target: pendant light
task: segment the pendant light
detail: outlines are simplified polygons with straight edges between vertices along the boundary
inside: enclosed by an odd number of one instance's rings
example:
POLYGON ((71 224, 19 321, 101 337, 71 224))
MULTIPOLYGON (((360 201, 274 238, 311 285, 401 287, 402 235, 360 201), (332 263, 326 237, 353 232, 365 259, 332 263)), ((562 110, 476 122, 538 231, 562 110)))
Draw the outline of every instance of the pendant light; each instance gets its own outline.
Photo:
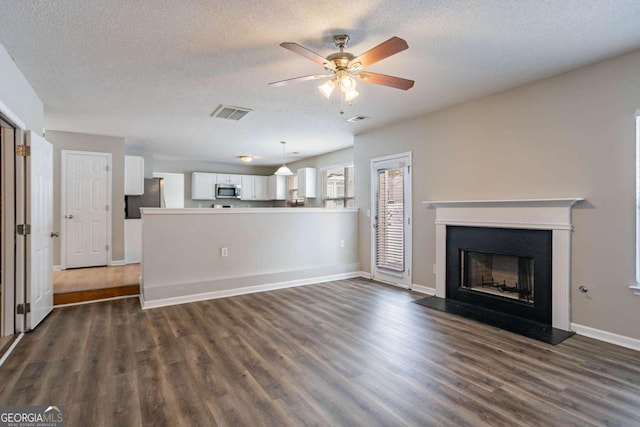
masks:
POLYGON ((274 174, 274 175, 283 176, 291 176, 295 174, 287 167, 284 158, 285 160, 285 146, 286 142, 285 141, 281 141, 283 154, 283 164, 274 174))

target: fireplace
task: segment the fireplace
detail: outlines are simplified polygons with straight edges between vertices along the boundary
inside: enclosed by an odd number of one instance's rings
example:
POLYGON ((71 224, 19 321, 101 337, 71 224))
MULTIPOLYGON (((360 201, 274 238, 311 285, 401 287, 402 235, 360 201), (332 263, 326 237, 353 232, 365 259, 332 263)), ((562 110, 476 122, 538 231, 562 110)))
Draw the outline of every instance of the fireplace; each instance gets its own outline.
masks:
POLYGON ((446 297, 458 301, 550 325, 552 321, 552 233, 548 230, 540 230, 453 226, 448 226, 446 244, 446 297))
POLYGON ((435 296, 443 301, 478 304, 493 310, 544 324, 561 331, 570 331, 570 293, 571 233, 573 228, 571 218, 572 205, 584 199, 578 197, 557 199, 485 200, 423 202, 430 208, 435 208, 436 239, 435 296))

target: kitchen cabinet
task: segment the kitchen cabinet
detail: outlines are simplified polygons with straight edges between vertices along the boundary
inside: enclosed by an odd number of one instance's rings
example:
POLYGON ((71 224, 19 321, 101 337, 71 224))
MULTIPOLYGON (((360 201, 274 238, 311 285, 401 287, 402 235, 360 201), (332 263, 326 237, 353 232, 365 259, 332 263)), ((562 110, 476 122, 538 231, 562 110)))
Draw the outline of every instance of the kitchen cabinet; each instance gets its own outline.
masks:
POLYGON ((241 200, 255 200, 254 187, 254 175, 243 175, 241 178, 241 200))
POLYGON ((214 175, 216 176, 215 180, 215 184, 223 184, 242 185, 242 175, 230 174, 221 174, 219 173, 214 175))
POLYGON ((215 194, 216 174, 212 173, 194 172, 192 174, 192 193, 191 198, 194 200, 215 200, 215 194))
POLYGON ((125 195, 142 195, 144 192, 144 158, 139 156, 125 156, 124 162, 125 176, 125 187, 124 191, 125 195))
POLYGON ((255 176, 254 187, 254 193, 257 200, 269 200, 269 183, 268 176, 255 176))
POLYGON ((298 197, 313 198, 317 197, 317 190, 316 179, 317 173, 315 168, 301 168, 297 170, 298 184, 298 197))
POLYGON ((278 175, 272 175, 268 177, 268 200, 286 200, 286 194, 287 190, 286 182, 287 184, 286 176, 278 175))
POLYGON ((243 175, 241 181, 242 185, 241 200, 269 200, 268 181, 268 176, 243 175))

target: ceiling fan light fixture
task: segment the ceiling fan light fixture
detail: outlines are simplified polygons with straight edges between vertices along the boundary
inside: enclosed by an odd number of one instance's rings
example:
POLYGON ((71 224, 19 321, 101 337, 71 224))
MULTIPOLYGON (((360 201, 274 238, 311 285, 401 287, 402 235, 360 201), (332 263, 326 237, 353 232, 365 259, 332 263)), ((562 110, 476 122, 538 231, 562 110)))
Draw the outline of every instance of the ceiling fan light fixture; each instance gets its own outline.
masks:
POLYGON ((345 92, 345 101, 349 102, 356 98, 359 94, 355 89, 354 89, 347 92, 345 92))
POLYGON ((355 90, 356 85, 356 81, 351 76, 347 75, 341 78, 341 89, 346 93, 350 91, 355 90))
POLYGON ((335 87, 335 83, 334 79, 331 79, 326 82, 318 87, 318 88, 323 95, 328 99, 331 95, 335 87))

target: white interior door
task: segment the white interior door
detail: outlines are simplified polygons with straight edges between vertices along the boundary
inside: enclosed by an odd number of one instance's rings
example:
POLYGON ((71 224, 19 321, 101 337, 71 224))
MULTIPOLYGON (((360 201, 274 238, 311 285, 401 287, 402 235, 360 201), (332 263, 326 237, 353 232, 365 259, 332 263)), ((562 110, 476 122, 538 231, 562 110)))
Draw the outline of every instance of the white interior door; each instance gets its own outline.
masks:
POLYGON ((63 210, 62 214, 64 247, 64 268, 72 268, 108 265, 110 236, 109 222, 110 214, 110 176, 109 172, 110 154, 106 153, 80 152, 63 151, 62 156, 63 182, 63 210))
POLYGON ((371 274, 373 279, 410 288, 412 283, 411 276, 411 214, 412 210, 410 173, 411 169, 411 157, 409 153, 372 160, 371 180, 372 184, 372 262, 372 270, 371 274))
POLYGON ((53 309, 53 260, 52 249, 53 215, 53 152, 52 145, 43 138, 32 132, 27 133, 28 143, 31 147, 31 155, 27 161, 27 184, 28 192, 27 219, 26 223, 31 225, 31 233, 27 244, 28 248, 27 266, 26 297, 31 309, 27 313, 27 329, 34 329, 46 316, 53 309))

